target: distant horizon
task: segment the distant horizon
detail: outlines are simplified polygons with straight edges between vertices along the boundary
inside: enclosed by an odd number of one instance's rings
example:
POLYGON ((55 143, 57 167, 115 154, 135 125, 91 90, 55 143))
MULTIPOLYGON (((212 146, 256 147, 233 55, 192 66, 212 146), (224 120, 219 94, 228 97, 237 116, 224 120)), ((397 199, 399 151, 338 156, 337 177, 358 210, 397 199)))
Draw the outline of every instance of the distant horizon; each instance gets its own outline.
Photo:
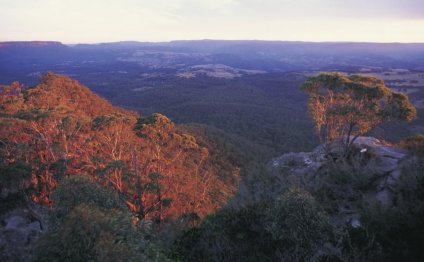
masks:
POLYGON ((116 40, 95 42, 87 41, 68 42, 59 40, 44 40, 40 39, 28 40, 6 40, 0 39, 0 43, 7 43, 30 42, 57 42, 66 45, 91 44, 90 45, 102 44, 119 43, 132 43, 151 43, 155 44, 162 43, 166 43, 184 41, 225 41, 232 42, 230 41, 251 42, 280 42, 303 43, 353 43, 378 44, 424 44, 424 42, 413 42, 391 41, 386 42, 368 41, 358 41, 334 40, 322 41, 294 40, 260 39, 221 39, 205 38, 203 39, 177 39, 160 41, 138 40, 116 40))

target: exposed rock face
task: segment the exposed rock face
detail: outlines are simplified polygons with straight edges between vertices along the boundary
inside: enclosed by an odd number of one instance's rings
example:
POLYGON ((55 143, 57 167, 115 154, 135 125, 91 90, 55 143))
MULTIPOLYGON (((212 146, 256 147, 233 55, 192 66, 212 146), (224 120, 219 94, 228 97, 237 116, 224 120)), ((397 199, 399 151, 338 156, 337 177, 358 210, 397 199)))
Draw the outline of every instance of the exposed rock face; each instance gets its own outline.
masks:
POLYGON ((269 163, 270 168, 275 170, 288 181, 312 191, 323 185, 331 187, 323 190, 334 190, 331 196, 332 200, 331 208, 334 212, 333 223, 348 223, 355 228, 361 226, 358 211, 362 198, 379 201, 384 206, 388 207, 392 206, 402 172, 403 162, 409 159, 408 152, 372 137, 357 137, 352 146, 353 155, 351 160, 344 159, 345 147, 339 143, 334 143, 326 146, 322 145, 311 152, 289 153, 274 159, 269 163), (350 176, 363 176, 348 182, 339 182, 350 176), (337 169, 337 163, 340 163, 341 169, 337 169), (335 182, 335 176, 342 180, 335 182), (344 165, 349 166, 346 171, 344 165))
MULTIPOLYGON (((368 173, 373 174, 376 178, 376 186, 375 191, 371 194, 384 205, 388 206, 392 205, 393 192, 401 175, 401 164, 407 156, 407 151, 390 145, 372 137, 358 137, 353 144, 353 148, 360 152, 361 156, 367 159, 366 163, 363 167, 368 173)), ((288 153, 272 160, 270 166, 277 169, 288 169, 290 173, 300 176, 314 175, 322 167, 328 162, 330 157, 340 154, 340 147, 332 145, 326 146, 321 145, 312 152, 288 153)))
POLYGON ((292 172, 298 175, 303 175, 313 173, 317 171, 327 160, 324 146, 318 146, 314 151, 310 152, 288 153, 281 156, 272 160, 270 164, 273 168, 288 168, 292 172))
POLYGON ((407 157, 407 151, 390 145, 385 144, 378 140, 372 137, 359 137, 353 145, 358 148, 365 149, 371 156, 370 160, 365 168, 380 178, 378 181, 376 197, 380 202, 386 206, 392 205, 393 199, 393 192, 396 188, 397 183, 401 174, 401 162, 407 157))
POLYGON ((35 242, 47 228, 47 215, 46 210, 39 206, 34 206, 30 208, 17 208, 5 214, 2 218, 0 230, 0 261, 31 261, 33 248, 35 242))

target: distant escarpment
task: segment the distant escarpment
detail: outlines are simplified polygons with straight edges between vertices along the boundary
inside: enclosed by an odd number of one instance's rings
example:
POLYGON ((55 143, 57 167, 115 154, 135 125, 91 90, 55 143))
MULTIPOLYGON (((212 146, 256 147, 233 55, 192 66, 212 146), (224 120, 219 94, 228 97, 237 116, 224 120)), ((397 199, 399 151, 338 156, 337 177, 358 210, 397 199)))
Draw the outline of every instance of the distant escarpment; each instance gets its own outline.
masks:
POLYGON ((70 50, 70 47, 59 42, 53 41, 13 41, 9 42, 0 42, 0 47, 1 61, 13 62, 13 58, 18 61, 23 61, 18 57, 24 56, 30 59, 31 61, 30 63, 38 62, 42 60, 45 61, 49 61, 53 58, 51 56, 55 57, 60 56, 67 55, 70 50), (34 58, 38 58, 35 61, 34 58))
POLYGON ((238 168, 229 164, 215 152, 208 150, 208 145, 199 142, 183 128, 176 125, 164 115, 159 114, 143 117, 135 113, 116 107, 93 93, 78 82, 65 76, 48 73, 40 78, 40 83, 33 87, 25 88, 16 82, 8 86, 0 86, 0 159, 1 199, 8 199, 22 193, 29 197, 34 201, 53 207, 56 203, 50 196, 62 179, 75 176, 85 176, 105 188, 116 192, 138 220, 163 220, 188 214, 197 219, 211 212, 225 203, 235 190, 238 179, 238 168))
POLYGON ((29 48, 36 47, 40 48, 53 47, 67 47, 60 42, 56 41, 10 41, 8 42, 0 42, 0 48, 29 48))

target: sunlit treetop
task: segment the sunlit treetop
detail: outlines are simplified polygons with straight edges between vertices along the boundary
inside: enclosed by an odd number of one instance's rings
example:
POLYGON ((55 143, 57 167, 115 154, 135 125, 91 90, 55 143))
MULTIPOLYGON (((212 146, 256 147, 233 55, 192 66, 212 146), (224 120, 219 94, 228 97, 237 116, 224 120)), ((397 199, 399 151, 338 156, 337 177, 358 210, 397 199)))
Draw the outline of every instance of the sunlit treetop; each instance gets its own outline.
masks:
POLYGON ((310 96, 308 105, 310 114, 315 122, 316 132, 323 141, 331 141, 338 138, 343 139, 349 144, 353 142, 350 136, 358 136, 367 132, 377 125, 384 122, 396 120, 411 121, 416 117, 416 110, 405 94, 394 92, 387 87, 382 79, 366 75, 346 75, 338 73, 322 73, 318 75, 309 77, 306 82, 302 85, 301 89, 307 92, 310 96))

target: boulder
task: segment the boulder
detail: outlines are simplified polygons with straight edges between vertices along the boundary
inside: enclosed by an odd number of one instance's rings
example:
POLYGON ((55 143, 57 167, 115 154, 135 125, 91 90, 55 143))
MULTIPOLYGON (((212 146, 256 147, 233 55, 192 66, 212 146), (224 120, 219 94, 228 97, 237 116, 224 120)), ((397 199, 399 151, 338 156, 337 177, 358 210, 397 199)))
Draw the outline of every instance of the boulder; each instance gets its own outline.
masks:
POLYGON ((312 152, 287 153, 281 156, 273 159, 270 163, 271 167, 277 169, 282 169, 289 170, 297 175, 303 175, 310 174, 315 172, 327 161, 325 155, 321 152, 323 149, 322 147, 318 147, 312 152))
POLYGON ((397 184, 401 175, 401 163, 405 160, 408 155, 407 151, 372 137, 359 137, 353 142, 353 147, 365 152, 369 155, 369 160, 364 168, 379 178, 376 183, 376 189, 375 198, 381 203, 386 206, 391 206, 393 203, 393 193, 396 189, 397 184))
POLYGON ((47 228, 47 211, 40 206, 34 206, 17 208, 8 212, 2 216, 0 231, 0 261, 31 261, 33 248, 36 241, 47 228))

